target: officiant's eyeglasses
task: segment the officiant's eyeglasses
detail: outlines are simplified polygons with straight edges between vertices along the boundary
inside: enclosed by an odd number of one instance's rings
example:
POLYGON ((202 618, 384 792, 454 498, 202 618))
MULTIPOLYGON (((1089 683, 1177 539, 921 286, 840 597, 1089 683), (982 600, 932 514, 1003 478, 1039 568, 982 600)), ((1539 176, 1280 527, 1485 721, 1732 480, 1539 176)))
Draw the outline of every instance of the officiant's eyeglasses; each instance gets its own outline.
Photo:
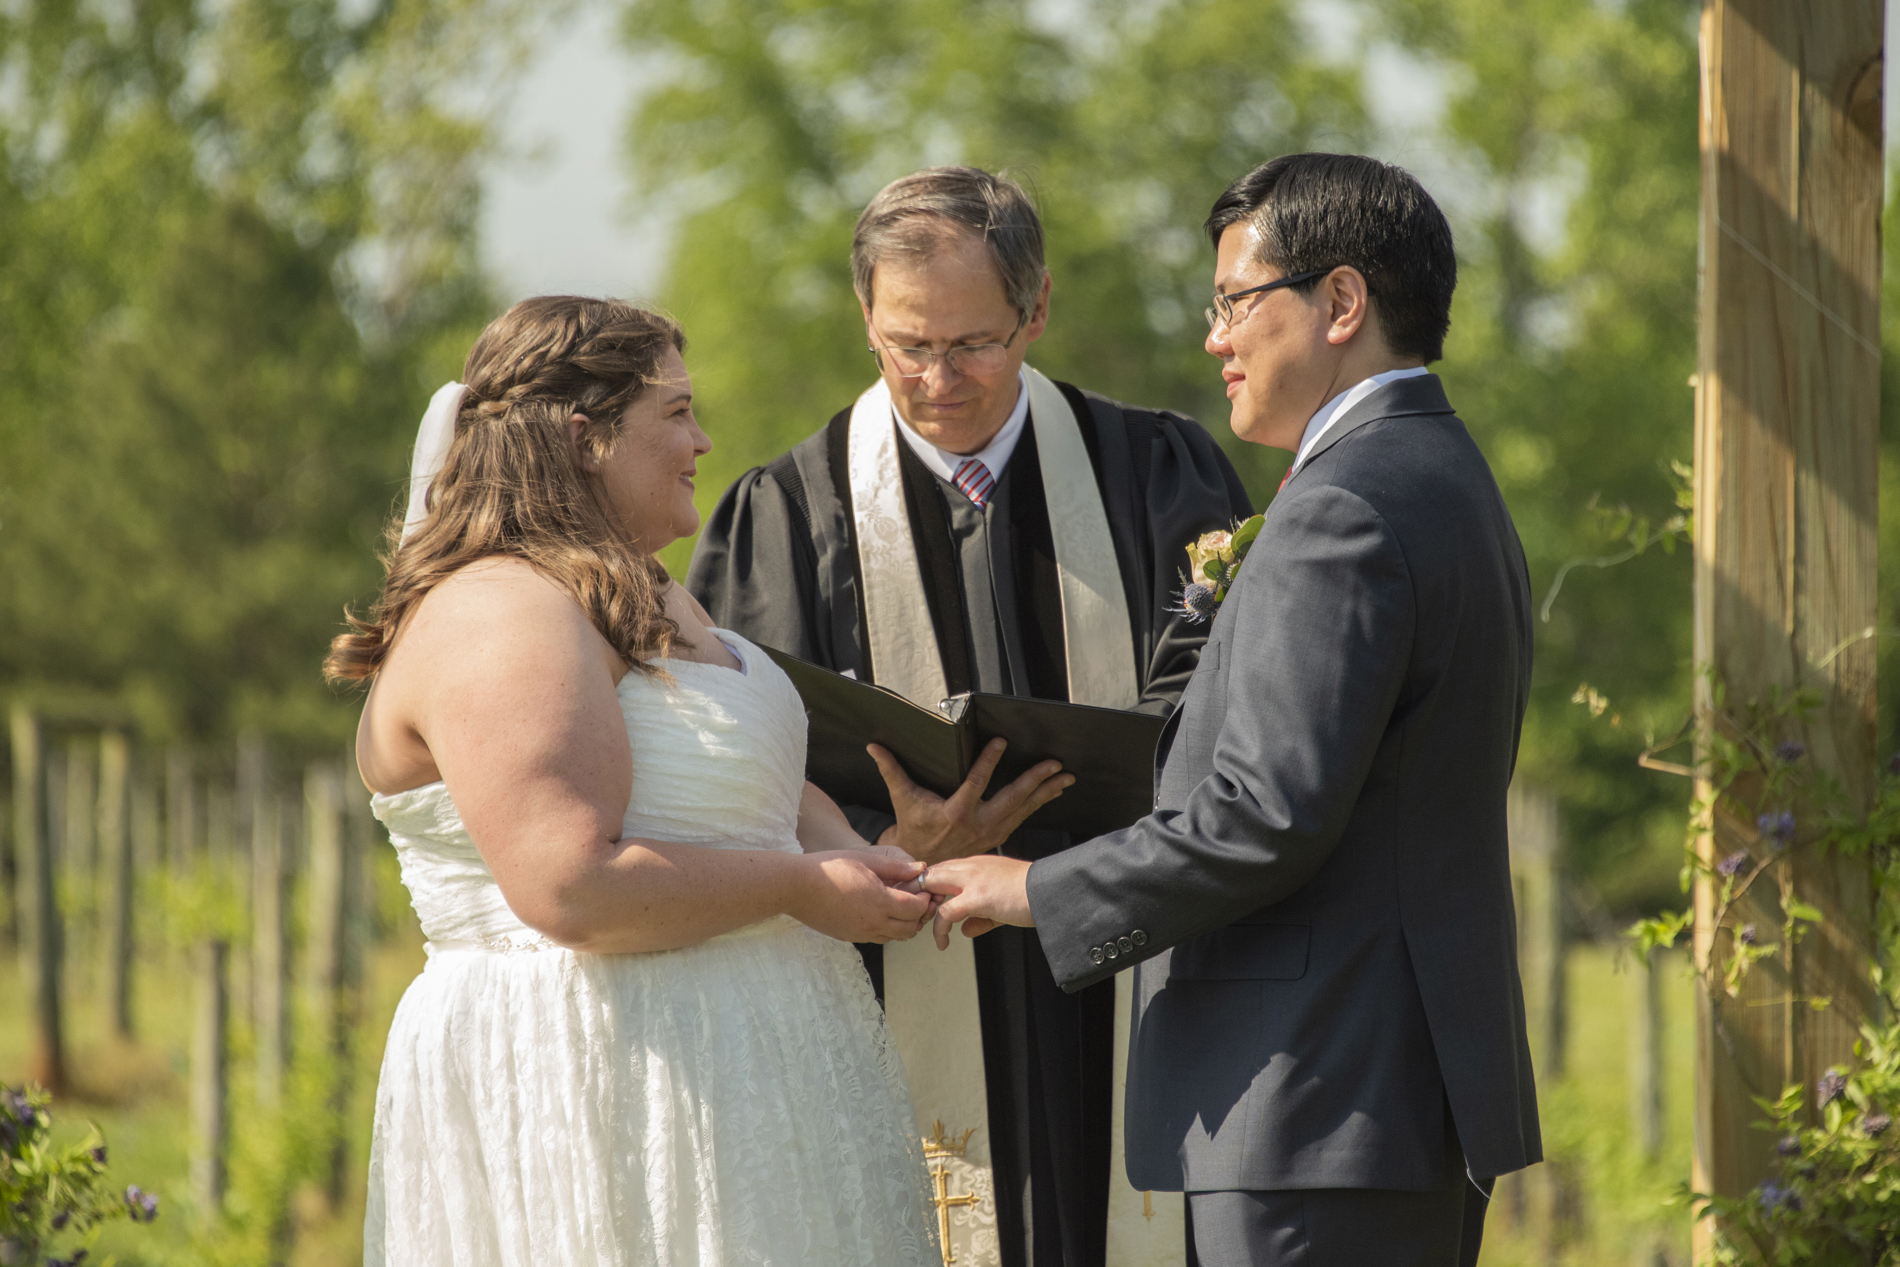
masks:
POLYGON ((927 373, 933 360, 944 357, 950 370, 959 375, 987 376, 1001 371, 1007 364, 1009 348, 1026 323, 1026 313, 1005 342, 955 346, 941 353, 926 349, 871 345, 869 349, 882 369, 888 356, 890 369, 901 378, 920 377, 927 373))
POLYGON ((1230 328, 1235 324, 1234 301, 1241 298, 1299 284, 1325 275, 1328 270, 1314 270, 1287 276, 1262 285, 1226 294, 1216 293, 1213 297, 1213 305, 1203 311, 1210 330, 1223 326, 1230 328))

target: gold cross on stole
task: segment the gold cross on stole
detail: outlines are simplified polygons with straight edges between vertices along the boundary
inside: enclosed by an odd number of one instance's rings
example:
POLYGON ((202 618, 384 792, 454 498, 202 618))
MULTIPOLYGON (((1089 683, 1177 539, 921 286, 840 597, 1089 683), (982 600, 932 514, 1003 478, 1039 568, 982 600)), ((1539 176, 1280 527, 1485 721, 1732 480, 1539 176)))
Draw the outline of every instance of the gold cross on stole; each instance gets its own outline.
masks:
POLYGON ((926 1160, 937 1163, 930 1170, 934 1185, 933 1203, 939 1216, 942 1262, 948 1267, 957 1261, 950 1239, 950 1207, 955 1206, 975 1206, 975 1194, 948 1195, 949 1180, 948 1167, 943 1159, 950 1156, 962 1156, 975 1129, 970 1127, 958 1137, 948 1137, 940 1119, 933 1124, 933 1133, 923 1141, 926 1160))
POLYGON ((943 1260, 946 1267, 958 1261, 950 1242, 950 1228, 949 1211, 951 1206, 967 1206, 975 1204, 975 1197, 969 1193, 956 1196, 948 1196, 948 1177, 947 1168, 940 1164, 931 1171, 935 1186, 933 1201, 939 1216, 941 1245, 943 1260))

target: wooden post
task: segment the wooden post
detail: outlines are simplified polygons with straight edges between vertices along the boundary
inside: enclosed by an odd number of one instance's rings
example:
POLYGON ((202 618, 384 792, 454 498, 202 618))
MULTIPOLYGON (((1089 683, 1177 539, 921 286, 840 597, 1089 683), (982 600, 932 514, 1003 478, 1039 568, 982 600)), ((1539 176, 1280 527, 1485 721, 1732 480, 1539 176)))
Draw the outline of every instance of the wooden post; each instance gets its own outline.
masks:
POLYGON ((27 706, 15 703, 9 716, 13 785, 14 836, 18 860, 22 959, 29 985, 34 1022, 27 1077, 58 1096, 69 1088, 65 1061, 61 990, 61 928, 56 896, 52 845, 45 818, 44 782, 44 748, 39 720, 27 706))
POLYGON ((131 990, 135 869, 131 836, 130 789, 130 747, 124 731, 108 730, 100 736, 99 783, 97 826, 100 866, 99 905, 100 981, 108 1033, 124 1041, 132 1038, 131 990))
POLYGON ((200 837, 199 807, 196 780, 196 767, 191 752, 175 744, 166 751, 166 849, 168 870, 175 879, 188 875, 197 865, 200 837))
POLYGON ((66 964, 84 977, 92 966, 99 901, 98 886, 99 736, 79 733, 66 739, 65 833, 59 843, 60 871, 60 911, 66 916, 66 964))
MULTIPOLYGON (((1697 704, 1704 735, 1735 734, 1735 710, 1779 687, 1816 689, 1823 703, 1806 724, 1767 738, 1803 742, 1818 773, 1839 778, 1851 808, 1866 809, 1874 786, 1880 244, 1883 181, 1881 0, 1704 0, 1701 29, 1701 279, 1696 414, 1694 657, 1726 691, 1726 708, 1717 711, 1708 678, 1699 683, 1697 704)), ((1870 1014, 1871 886, 1867 862, 1817 858, 1800 846, 1811 837, 1805 806, 1790 806, 1802 820, 1789 865, 1795 891, 1826 916, 1791 953, 1760 963, 1738 1000, 1699 992, 1693 1187, 1739 1197, 1770 1173, 1773 1136, 1752 1127, 1764 1115, 1752 1097, 1775 1098, 1789 1082, 1809 1087, 1829 1065, 1851 1060, 1856 1028, 1870 1014), (1826 996, 1832 1005, 1812 1012, 1804 1001, 1826 996)), ((1779 898, 1770 882, 1729 927, 1714 928, 1715 890, 1705 879, 1695 891, 1697 966, 1726 959, 1738 924, 1779 928, 1779 898)), ((1764 853, 1748 805, 1760 788, 1741 784, 1698 846, 1707 864, 1740 850, 1764 853)), ((1695 1231, 1698 1262, 1711 1258, 1713 1230, 1703 1222, 1695 1231)))
POLYGON ((1651 951, 1646 958, 1633 958, 1628 977, 1629 1020, 1630 1100, 1632 1133, 1644 1158, 1653 1161, 1660 1155, 1663 1117, 1663 1023, 1659 952, 1651 951))
POLYGON ((252 860, 252 929, 251 1002, 253 1019, 256 1099, 262 1107, 274 1108, 280 1105, 289 1038, 286 993, 289 958, 286 913, 286 880, 284 826, 287 806, 266 780, 260 780, 256 792, 259 802, 253 813, 252 860))
POLYGON ((209 875, 216 881, 228 879, 235 862, 237 813, 233 786, 218 775, 207 777, 204 789, 204 856, 209 875))
POLYGON ((193 976, 193 1021, 191 1038, 189 1171, 193 1192, 202 1214, 213 1218, 222 1208, 226 1182, 226 1160, 229 1129, 228 1105, 228 1018, 227 943, 213 936, 200 940, 194 949, 193 976))
POLYGON ((308 849, 309 906, 307 955, 309 1012, 316 1028, 311 1038, 331 1060, 331 1129, 327 1191, 333 1203, 340 1199, 345 1157, 345 1134, 341 1129, 341 1116, 346 1106, 348 1039, 355 1015, 350 980, 353 955, 350 939, 353 868, 337 764, 324 761, 312 763, 306 770, 306 841, 308 849))
POLYGON ((19 901, 18 872, 18 846, 13 837, 13 810, 9 783, 5 790, 8 795, 0 795, 0 943, 18 955, 20 943, 20 932, 18 922, 19 901))
POLYGON ((135 877, 149 877, 161 874, 164 855, 163 824, 160 793, 155 765, 148 753, 142 753, 133 761, 130 798, 130 836, 133 873, 135 877))
MULTIPOLYGON (((1519 956, 1534 1069, 1541 1089, 1564 1074, 1567 1033, 1566 912, 1561 860, 1561 838, 1556 797, 1545 790, 1512 784, 1507 800, 1507 822, 1519 931, 1519 956)), ((1567 1240, 1578 1215, 1576 1186, 1557 1161, 1552 1161, 1534 1170, 1503 1178, 1493 1206, 1502 1212, 1501 1224, 1520 1234, 1529 1234, 1548 1256, 1567 1240)))

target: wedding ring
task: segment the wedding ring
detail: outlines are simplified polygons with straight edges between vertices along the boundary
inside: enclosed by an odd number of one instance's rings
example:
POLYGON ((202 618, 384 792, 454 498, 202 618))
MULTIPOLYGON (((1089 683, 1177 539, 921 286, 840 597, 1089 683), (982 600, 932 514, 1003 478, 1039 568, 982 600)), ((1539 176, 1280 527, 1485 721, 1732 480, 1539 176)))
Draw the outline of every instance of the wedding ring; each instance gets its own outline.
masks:
POLYGON ((921 890, 925 886, 927 879, 929 867, 927 863, 924 868, 916 878, 916 882, 921 890))

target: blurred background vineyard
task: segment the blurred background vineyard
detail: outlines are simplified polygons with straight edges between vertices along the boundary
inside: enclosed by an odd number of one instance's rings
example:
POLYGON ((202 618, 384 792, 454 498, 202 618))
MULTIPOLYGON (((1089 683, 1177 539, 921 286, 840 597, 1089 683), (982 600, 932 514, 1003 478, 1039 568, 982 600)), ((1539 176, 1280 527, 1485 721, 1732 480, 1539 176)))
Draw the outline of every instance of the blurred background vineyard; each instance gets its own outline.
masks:
MULTIPOLYGON (((37 1061, 25 942, 29 837, 46 839, 63 935, 64 1127, 96 1118, 112 1138, 114 1172, 162 1194, 165 1216, 107 1238, 124 1263, 356 1262, 375 1067, 394 1002, 421 964, 420 936, 345 754, 358 701, 323 686, 316 667, 345 606, 374 596, 382 529, 402 485, 415 418, 487 320, 520 295, 558 287, 656 300, 681 317, 712 454, 702 465, 702 511, 736 475, 815 430, 869 380, 846 258, 855 211, 888 179, 931 162, 1007 167, 1034 190, 1046 219, 1055 290, 1051 328, 1032 359, 1052 375, 1207 421, 1264 505, 1285 457, 1233 444, 1200 322, 1212 257, 1196 227, 1227 180, 1274 152, 1361 149, 1411 166, 1444 203, 1459 238, 1461 278, 1443 376, 1505 489, 1541 597, 1565 574, 1543 622, 1519 775, 1526 938, 1552 1167, 1499 1203, 1486 1263, 1686 1263, 1687 1213, 1663 1203, 1687 1172, 1691 1012, 1680 964, 1631 965, 1613 934, 1635 917, 1677 905, 1685 784, 1634 764, 1649 736, 1674 732, 1690 696, 1689 558, 1652 541, 1678 511, 1673 465, 1690 459, 1696 265, 1696 59, 1693 0, 854 0, 587 0, 554 10, 513 0, 161 0, 131 5, 27 1, 0 7, 0 686, 12 714, 0 942, 22 971, 0 973, 0 1081, 17 1084, 37 1061), (527 117, 549 138, 608 135, 612 183, 533 159, 527 117), (587 200, 624 241, 576 261, 570 223, 587 200)), ((1882 736, 1891 749, 1896 668, 1883 638, 1882 736)), ((1882 488, 1890 503, 1900 434, 1883 425, 1882 488)), ((1883 521, 1883 582, 1900 563, 1900 541, 1883 521)))

